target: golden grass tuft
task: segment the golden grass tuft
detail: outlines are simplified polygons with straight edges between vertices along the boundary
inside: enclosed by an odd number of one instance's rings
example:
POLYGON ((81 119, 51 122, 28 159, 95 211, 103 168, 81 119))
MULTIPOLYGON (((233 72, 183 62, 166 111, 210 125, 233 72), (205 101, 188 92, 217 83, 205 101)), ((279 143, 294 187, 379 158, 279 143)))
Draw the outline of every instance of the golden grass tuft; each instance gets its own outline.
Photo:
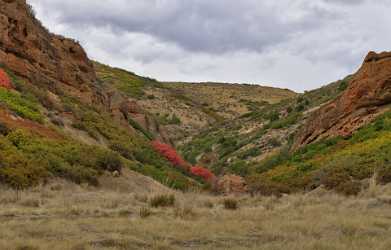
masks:
POLYGON ((158 194, 160 195, 156 195, 150 198, 149 202, 151 206, 155 208, 162 207, 171 207, 175 205, 175 195, 171 194, 158 194))
POLYGON ((232 198, 227 198, 223 200, 223 204, 225 209, 232 210, 234 210, 238 209, 238 201, 236 199, 232 198))

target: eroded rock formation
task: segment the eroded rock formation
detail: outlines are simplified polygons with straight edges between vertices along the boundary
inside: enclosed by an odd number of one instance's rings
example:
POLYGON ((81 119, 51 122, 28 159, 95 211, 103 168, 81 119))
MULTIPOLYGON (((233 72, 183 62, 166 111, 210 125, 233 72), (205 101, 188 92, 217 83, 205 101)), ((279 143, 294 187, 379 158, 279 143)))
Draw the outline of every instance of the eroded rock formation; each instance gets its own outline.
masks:
POLYGON ((69 91, 80 92, 88 92, 89 84, 96 81, 95 71, 91 62, 82 47, 76 41, 52 34, 46 30, 34 16, 33 9, 23 0, 0 0, 0 63, 4 65, 19 75, 34 82, 46 85, 51 88, 55 88, 62 84, 61 89, 67 88, 69 91))
POLYGON ((391 52, 385 52, 378 54, 374 52, 370 52, 365 59, 363 64, 359 70, 353 77, 350 82, 347 90, 343 94, 333 101, 325 105, 318 110, 314 112, 297 136, 295 143, 295 148, 305 145, 323 138, 338 136, 348 136, 361 127, 372 121, 378 114, 387 109, 387 105, 391 103, 391 52))

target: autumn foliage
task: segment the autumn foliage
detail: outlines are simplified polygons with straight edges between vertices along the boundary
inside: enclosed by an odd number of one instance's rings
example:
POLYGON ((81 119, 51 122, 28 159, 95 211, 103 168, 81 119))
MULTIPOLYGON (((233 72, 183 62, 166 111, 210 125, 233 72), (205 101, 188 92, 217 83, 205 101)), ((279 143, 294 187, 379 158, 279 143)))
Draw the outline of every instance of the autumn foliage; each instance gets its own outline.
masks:
POLYGON ((3 87, 8 89, 12 89, 13 87, 9 78, 6 72, 2 69, 0 69, 0 87, 3 87))
POLYGON ((165 144, 159 141, 156 140, 152 142, 152 146, 154 149, 156 151, 161 155, 171 162, 174 166, 186 171, 190 174, 195 176, 200 177, 205 181, 207 182, 211 182, 215 180, 216 176, 209 170, 205 168, 200 166, 196 166, 190 167, 190 164, 185 161, 177 152, 173 147, 167 144, 165 144))
POLYGON ((210 182, 208 181, 213 181, 216 177, 211 171, 203 167, 198 166, 194 166, 192 167, 191 168, 191 173, 196 176, 203 178, 205 181, 210 182))
POLYGON ((155 151, 156 151, 161 155, 164 157, 174 165, 174 166, 179 167, 185 170, 187 170, 187 167, 188 165, 185 160, 182 159, 182 158, 177 152, 174 148, 167 144, 162 143, 156 140, 152 142, 152 145, 155 151))

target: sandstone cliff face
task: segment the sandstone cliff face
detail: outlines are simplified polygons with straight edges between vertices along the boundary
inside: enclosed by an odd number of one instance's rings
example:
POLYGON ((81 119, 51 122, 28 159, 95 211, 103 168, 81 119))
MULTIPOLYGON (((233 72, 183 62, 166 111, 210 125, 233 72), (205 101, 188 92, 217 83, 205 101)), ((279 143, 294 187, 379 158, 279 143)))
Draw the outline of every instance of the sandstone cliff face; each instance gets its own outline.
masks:
POLYGON ((294 147, 295 148, 305 145, 323 138, 335 136, 348 136, 361 127, 372 121, 379 114, 387 108, 387 104, 391 104, 391 52, 385 52, 378 54, 374 52, 370 52, 359 70, 353 77, 347 90, 335 100, 325 105, 318 110, 311 116, 297 136, 294 147))
POLYGON ((59 84, 66 85, 61 87, 77 92, 86 92, 88 89, 88 85, 96 80, 95 72, 92 65, 82 47, 74 41, 49 33, 39 22, 34 16, 31 7, 27 4, 25 0, 0 0, 0 63, 6 66, 17 74, 34 82, 38 82, 52 88, 58 87, 59 84))
MULTIPOLYGON (((137 102, 129 99, 111 86, 104 87, 97 83, 96 73, 92 62, 88 58, 83 48, 76 41, 49 33, 34 16, 33 9, 23 0, 0 0, 0 64, 5 66, 19 76, 28 80, 29 82, 59 95, 63 92, 77 98, 86 104, 91 104, 109 113, 126 128, 134 132, 136 131, 128 122, 128 118, 132 118, 146 130, 155 135, 163 141, 169 142, 167 135, 160 129, 159 125, 140 108, 137 102)), ((3 85, 7 84, 2 81, 3 85)))

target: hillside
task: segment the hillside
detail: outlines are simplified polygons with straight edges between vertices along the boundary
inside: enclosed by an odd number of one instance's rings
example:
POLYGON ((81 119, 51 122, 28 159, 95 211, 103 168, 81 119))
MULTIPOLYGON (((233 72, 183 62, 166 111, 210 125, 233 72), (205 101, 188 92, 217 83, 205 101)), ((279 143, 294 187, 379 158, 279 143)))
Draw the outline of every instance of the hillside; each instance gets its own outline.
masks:
MULTIPOLYGON (((391 52, 369 52, 358 71, 339 80, 300 94, 289 90, 248 84, 173 82, 164 82, 91 60, 79 42, 52 33, 43 26, 26 0, 0 0, 0 249, 13 250, 118 250, 225 249, 306 250, 387 250, 391 247, 391 52)), ((228 9, 224 0, 212 4, 221 9, 207 8, 207 1, 199 1, 218 24, 221 15, 241 1, 232 1, 228 9)), ((84 18, 94 20, 88 11, 96 11, 105 25, 107 21, 92 2, 83 1, 88 12, 80 11, 84 18)), ((302 26, 301 13, 284 11, 284 19, 295 18, 295 26, 302 26)), ((124 7, 125 16, 141 15, 142 19, 149 19, 150 10, 129 13, 124 7)), ((120 15, 115 7, 136 4, 137 1, 116 1, 110 8, 120 15)), ((56 11, 65 6, 55 1, 41 1, 43 9, 52 3, 56 11)), ((301 0, 299 6, 326 7, 326 0, 320 5, 308 5, 301 0)), ((266 57, 263 64, 281 65, 266 57)), ((182 5, 200 6, 188 1, 177 1, 182 5)), ((158 1, 155 5, 161 8, 170 1, 158 1)), ((69 4, 72 16, 77 1, 69 4)), ((246 60, 245 53, 233 54, 241 56, 240 63, 246 60)), ((194 35, 192 39, 203 34, 195 28, 194 35)), ((268 36, 275 37, 274 31, 266 29, 268 36)), ((230 11, 235 15, 244 9, 239 8, 230 11)), ((105 12, 108 4, 98 1, 105 12)), ((179 28, 175 25, 169 28, 176 33, 179 28)), ((237 62, 232 60, 231 69, 236 68, 237 62)), ((338 53, 344 45, 337 42, 338 53)), ((206 58, 211 66, 214 56, 206 58)), ((257 33, 250 24, 248 31, 257 33)), ((154 20, 159 12, 152 11, 154 20)), ((143 40, 142 36, 128 36, 143 40)), ((250 1, 254 7, 257 1, 250 1)))
POLYGON ((389 156, 391 53, 369 53, 359 71, 343 79, 303 94, 297 94, 289 90, 244 84, 163 82, 89 60, 84 50, 76 41, 52 34, 36 19, 30 6, 24 0, 0 1, 0 160, 0 182, 18 189, 24 189, 60 177, 81 184, 100 185, 101 177, 108 174, 117 176, 131 170, 151 178, 169 187, 184 190, 207 188, 219 191, 235 189, 240 192, 250 191, 263 194, 276 194, 314 189, 322 185, 348 194, 358 193, 365 184, 365 180, 376 173, 381 184, 389 182, 390 162, 389 156))
POLYGON ((216 174, 233 173, 245 177, 251 191, 266 194, 288 193, 303 190, 311 190, 321 186, 336 190, 346 194, 357 194, 366 184, 365 180, 375 174, 380 183, 389 183, 391 170, 390 151, 391 140, 390 135, 390 84, 391 70, 389 53, 378 54, 370 52, 358 72, 344 79, 298 96, 248 113, 237 119, 222 126, 217 126, 197 136, 191 141, 181 147, 181 151, 189 161, 211 167, 216 174))
MULTIPOLYGON (((142 77, 127 71, 110 67, 96 62, 95 67, 99 81, 108 83, 127 96, 137 105, 139 109, 149 114, 151 120, 155 120, 159 125, 160 130, 166 135, 171 143, 179 143, 217 123, 219 123, 236 118, 252 110, 257 107, 272 103, 276 103, 282 100, 296 96, 296 94, 290 90, 244 84, 204 83, 181 83, 159 82, 153 79, 142 77)), ((150 130, 150 126, 146 126, 146 122, 141 121, 142 126, 150 130)))
POLYGON ((307 92, 274 104, 266 104, 258 106, 253 106, 252 110, 235 119, 229 121, 220 125, 212 126, 209 130, 205 131, 194 137, 192 141, 180 147, 180 148, 186 159, 192 162, 198 162, 210 166, 218 172, 230 169, 232 173, 243 175, 250 169, 247 165, 258 162, 275 152, 284 145, 291 143, 296 132, 302 123, 303 124, 313 111, 317 110, 323 104, 335 98, 344 91, 349 80, 349 76, 346 79, 332 83, 321 88, 307 92))
POLYGON ((295 95, 292 91, 255 86, 219 84, 219 88, 206 84, 199 85, 187 84, 164 83, 123 70, 114 68, 89 60, 83 48, 75 41, 49 32, 35 17, 32 8, 23 0, 7 1, 1 0, 0 11, 0 104, 1 152, 0 182, 18 189, 28 188, 56 177, 61 177, 80 184, 100 185, 100 177, 110 171, 114 175, 129 169, 150 177, 170 187, 184 190, 201 187, 205 182, 197 176, 207 173, 198 167, 193 169, 201 172, 190 172, 191 166, 176 156, 168 155, 162 148, 176 152, 170 146, 217 123, 233 117, 238 117, 249 110, 247 102, 256 103, 276 102, 295 95), (218 94, 222 94, 217 106, 212 105, 218 94), (231 107, 237 100, 240 104, 236 108, 231 107))
MULTIPOLYGON (((34 16, 31 7, 22 0, 9 1, 1 0, 0 11, 0 70, 2 74, 0 93, 0 125, 1 129, 0 142, 1 147, 0 154, 1 163, 0 174, 0 182, 19 189, 36 185, 54 177, 61 177, 79 183, 87 183, 99 186, 99 177, 106 172, 120 172, 124 169, 129 169, 151 177, 173 188, 184 189, 194 186, 199 186, 199 183, 175 168, 163 157, 153 149, 147 133, 132 117, 134 104, 128 97, 109 84, 98 80, 92 63, 87 57, 83 49, 77 42, 48 32, 34 16)), ((157 132, 155 137, 160 138, 165 137, 157 132)), ((141 113, 147 120, 148 114, 141 113)))

